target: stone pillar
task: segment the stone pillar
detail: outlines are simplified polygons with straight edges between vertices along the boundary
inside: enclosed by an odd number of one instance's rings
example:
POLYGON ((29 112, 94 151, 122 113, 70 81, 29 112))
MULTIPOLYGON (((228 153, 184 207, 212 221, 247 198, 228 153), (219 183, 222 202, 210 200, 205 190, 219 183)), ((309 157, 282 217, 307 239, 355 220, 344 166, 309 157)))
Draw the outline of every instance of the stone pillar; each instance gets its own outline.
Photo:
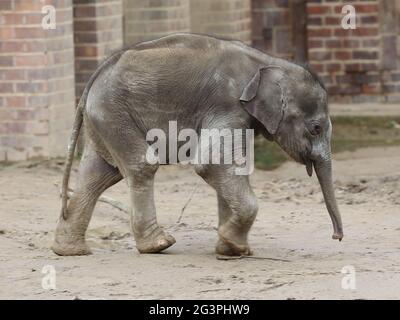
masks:
POLYGON ((251 4, 250 0, 190 0, 191 10, 191 32, 215 35, 222 37, 240 40, 249 44, 251 43, 251 4))
POLYGON ((290 13, 290 6, 289 1, 265 0, 252 0, 252 33, 253 45, 257 48, 268 53, 284 58, 293 59, 292 27, 290 13))
POLYGON ((190 26, 189 0, 124 0, 124 39, 125 45, 133 44, 142 41, 157 38, 171 33, 180 32, 190 32, 190 26))
POLYGON ((292 44, 293 60, 298 62, 305 63, 308 61, 307 31, 307 0, 291 0, 290 3, 290 17, 292 29, 291 30, 292 40, 292 44))
POLYGON ((84 0, 73 0, 74 6, 74 30, 75 48, 76 96, 79 98, 89 78, 101 61, 105 58, 112 52, 123 47, 123 25, 122 0, 94 0, 90 1, 84 0))
POLYGON ((399 45, 400 43, 398 39, 400 33, 399 23, 400 25, 400 17, 399 13, 400 9, 400 1, 396 0, 381 0, 379 3, 380 27, 380 32, 381 36, 380 40, 381 46, 381 66, 380 64, 382 79, 382 90, 385 95, 385 100, 391 102, 400 102, 400 62, 399 64, 400 54, 399 45))
POLYGON ((65 154, 69 134, 74 114, 75 101, 74 82, 72 7, 72 0, 58 1, 54 0, 42 1, 31 1, 1 0, 0 5, 1 14, 0 19, 0 161, 6 160, 10 161, 23 160, 36 157, 61 156, 65 154), (53 6, 56 10, 55 30, 43 28, 42 21, 49 22, 46 18, 48 11, 42 12, 42 8, 46 5, 53 6))

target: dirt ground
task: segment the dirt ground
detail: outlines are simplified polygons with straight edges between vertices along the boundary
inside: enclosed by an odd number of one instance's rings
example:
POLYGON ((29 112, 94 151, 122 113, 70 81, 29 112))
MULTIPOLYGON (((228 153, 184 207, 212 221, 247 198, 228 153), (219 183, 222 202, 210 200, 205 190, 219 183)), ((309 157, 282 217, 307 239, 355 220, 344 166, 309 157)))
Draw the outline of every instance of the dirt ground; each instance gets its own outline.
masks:
MULTIPOLYGON (((331 240, 332 227, 324 205, 316 178, 308 178, 304 168, 292 162, 287 163, 275 171, 255 171, 250 179, 259 200, 260 211, 250 236, 250 243, 257 258, 226 261, 217 260, 213 252, 216 241, 217 209, 214 191, 209 187, 188 167, 162 167, 157 174, 156 195, 159 222, 176 237, 177 243, 162 254, 139 255, 130 234, 128 216, 104 202, 97 205, 87 236, 94 255, 79 257, 59 257, 49 250, 60 209, 59 189, 53 184, 61 181, 61 167, 55 161, 43 163, 22 163, 0 167, 0 299, 11 299, 226 299, 400 299, 400 147, 365 149, 335 155, 334 166, 338 200, 343 216, 345 236, 342 242, 331 240), (46 264, 54 266, 56 273, 56 289, 48 290, 42 288, 43 268, 46 264), (342 267, 354 266, 356 290, 342 289, 342 267), (177 223, 182 209, 197 184, 197 189, 186 209, 181 222, 177 223)), ((121 181, 105 194, 128 204, 127 186, 121 181)))

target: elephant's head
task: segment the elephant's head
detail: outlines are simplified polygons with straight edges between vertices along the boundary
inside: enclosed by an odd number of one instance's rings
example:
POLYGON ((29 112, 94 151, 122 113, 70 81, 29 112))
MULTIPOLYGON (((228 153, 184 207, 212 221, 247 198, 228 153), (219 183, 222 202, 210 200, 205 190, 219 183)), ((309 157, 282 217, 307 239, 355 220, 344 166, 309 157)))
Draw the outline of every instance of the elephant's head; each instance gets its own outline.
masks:
POLYGON ((306 166, 308 174, 311 176, 314 168, 320 183, 328 211, 332 220, 334 232, 332 238, 341 240, 343 236, 341 217, 336 201, 332 179, 331 150, 330 144, 331 140, 332 127, 328 112, 327 99, 327 93, 321 81, 313 73, 302 67, 295 65, 284 68, 280 66, 267 66, 260 68, 245 88, 240 99, 245 109, 263 125, 269 134, 292 158, 306 166))

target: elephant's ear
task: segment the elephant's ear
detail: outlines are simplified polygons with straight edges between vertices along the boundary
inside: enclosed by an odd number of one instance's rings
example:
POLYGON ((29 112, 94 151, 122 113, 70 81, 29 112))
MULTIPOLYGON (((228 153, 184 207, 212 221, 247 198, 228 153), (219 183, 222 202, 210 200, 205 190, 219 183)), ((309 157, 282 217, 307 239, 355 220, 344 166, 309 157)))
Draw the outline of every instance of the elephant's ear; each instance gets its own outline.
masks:
POLYGON ((271 134, 275 134, 283 117, 285 104, 285 97, 281 87, 281 81, 284 75, 283 69, 278 66, 268 66, 259 69, 258 71, 244 89, 240 99, 241 102, 249 114, 250 114, 263 124, 267 131, 271 134))

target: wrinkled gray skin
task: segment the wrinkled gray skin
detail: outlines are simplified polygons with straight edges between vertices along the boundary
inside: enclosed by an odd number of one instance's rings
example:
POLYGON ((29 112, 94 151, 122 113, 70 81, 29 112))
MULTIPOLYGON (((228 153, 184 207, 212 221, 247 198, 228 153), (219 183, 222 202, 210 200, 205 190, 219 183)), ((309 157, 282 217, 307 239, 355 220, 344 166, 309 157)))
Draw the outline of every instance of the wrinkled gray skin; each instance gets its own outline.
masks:
MULTIPOLYGON (((293 158, 306 166, 310 176, 314 167, 324 194, 326 205, 333 223, 334 231, 333 238, 341 240, 343 236, 341 219, 335 198, 332 181, 330 141, 332 129, 327 107, 327 94, 319 80, 303 67, 265 54, 236 41, 227 41, 205 36, 186 34, 177 34, 137 45, 126 50, 115 53, 103 63, 91 78, 79 103, 68 156, 63 185, 63 207, 52 250, 61 255, 81 255, 91 253, 85 242, 85 234, 96 202, 101 193, 122 179, 126 179, 130 191, 133 210, 131 224, 137 247, 140 253, 153 253, 162 251, 175 243, 175 239, 157 224, 153 185, 158 165, 151 165, 144 160, 148 144, 145 140, 147 131, 153 128, 160 128, 168 132, 168 122, 176 119, 179 128, 192 128, 199 132, 201 128, 253 128, 269 139, 275 141, 293 158), (66 194, 71 165, 76 142, 82 122, 85 127, 86 143, 83 157, 80 163, 77 187, 67 206, 66 194)), ((227 255, 249 255, 248 233, 255 219, 258 208, 255 196, 249 184, 248 176, 235 175, 234 165, 195 165, 195 171, 217 191, 219 218, 217 253, 227 255)))

